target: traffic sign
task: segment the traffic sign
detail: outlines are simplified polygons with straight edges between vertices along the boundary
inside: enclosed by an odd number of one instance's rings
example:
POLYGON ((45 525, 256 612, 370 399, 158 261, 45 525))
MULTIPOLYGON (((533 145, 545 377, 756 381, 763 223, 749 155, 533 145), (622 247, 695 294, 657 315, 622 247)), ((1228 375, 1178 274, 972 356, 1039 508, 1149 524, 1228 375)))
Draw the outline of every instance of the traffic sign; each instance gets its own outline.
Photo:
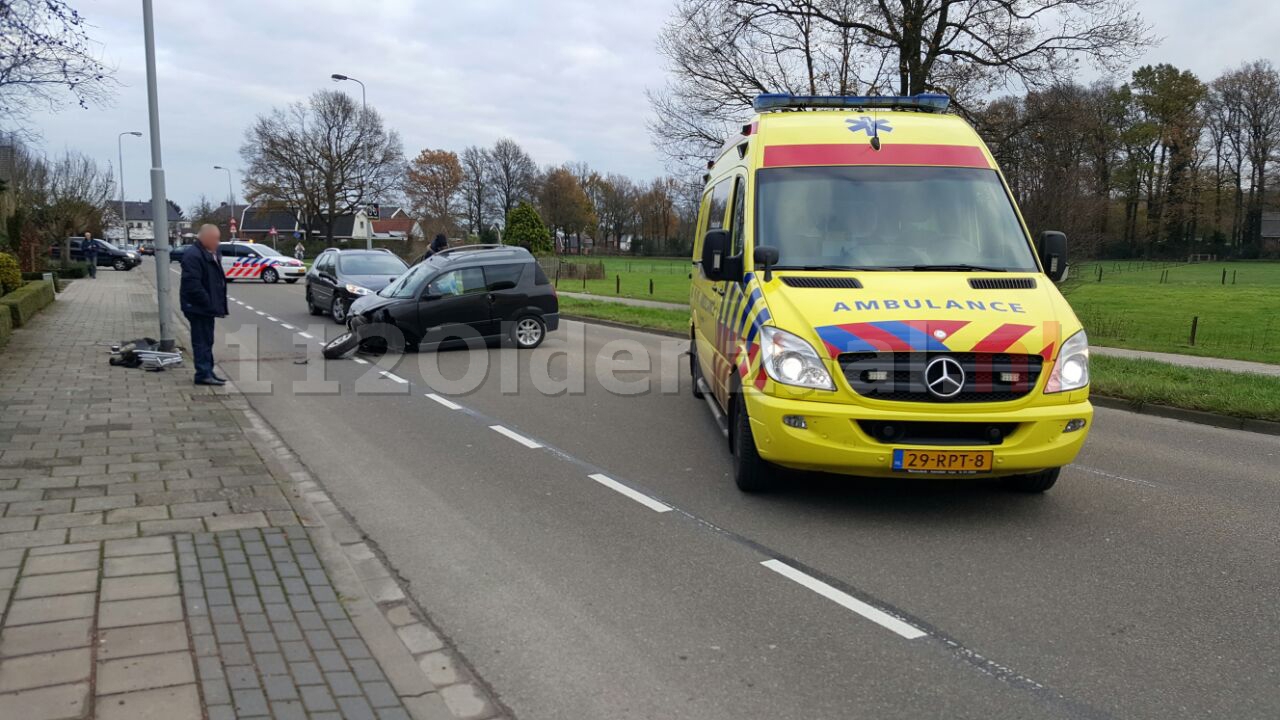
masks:
POLYGON ((274 236, 278 235, 277 230, 274 226, 272 226, 269 231, 269 235, 274 236))

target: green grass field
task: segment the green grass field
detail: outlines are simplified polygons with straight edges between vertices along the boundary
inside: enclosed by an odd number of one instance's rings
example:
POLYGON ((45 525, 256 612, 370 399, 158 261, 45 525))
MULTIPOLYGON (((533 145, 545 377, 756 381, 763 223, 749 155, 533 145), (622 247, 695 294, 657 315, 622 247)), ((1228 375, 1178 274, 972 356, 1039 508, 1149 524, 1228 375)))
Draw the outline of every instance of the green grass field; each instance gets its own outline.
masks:
MULTIPOLYGON (((1073 266, 1073 279, 1062 289, 1088 331, 1091 341, 1099 345, 1145 350, 1280 363, 1280 262, 1245 262, 1184 265, 1119 261, 1109 261, 1073 266), (1198 316, 1196 345, 1190 343, 1191 323, 1198 316), (1099 265, 1102 269, 1102 282, 1096 280, 1099 265), (1167 283, 1161 283, 1161 277, 1167 273, 1167 283), (1227 285, 1221 284, 1226 269, 1227 285)), ((608 296, 617 296, 683 303, 688 301, 690 261, 680 258, 597 258, 566 258, 566 262, 605 262, 606 280, 560 280, 559 289, 608 296)))
POLYGON ((577 258, 565 256, 563 262, 604 262, 607 277, 602 280, 585 280, 561 278, 558 285, 559 289, 574 292, 585 292, 598 295, 626 297, 687 304, 689 297, 690 274, 692 267, 690 260, 682 258, 629 258, 593 257, 577 258), (650 295, 650 280, 654 286, 650 295))
POLYGON ((1098 395, 1141 402, 1217 413, 1234 417, 1280 421, 1280 379, 1274 377, 1177 366, 1153 361, 1096 356, 1090 362, 1092 392, 1098 395))
POLYGON ((1097 282, 1097 263, 1073 267, 1073 279, 1062 289, 1096 345, 1280 363, 1280 262, 1207 263, 1163 268, 1149 264, 1142 270, 1139 264, 1102 262, 1102 282, 1097 282), (1191 324, 1198 317, 1195 346, 1190 343, 1191 324), (1162 275, 1167 275, 1167 283, 1160 283, 1162 275), (1227 285, 1222 284, 1224 269, 1227 285))

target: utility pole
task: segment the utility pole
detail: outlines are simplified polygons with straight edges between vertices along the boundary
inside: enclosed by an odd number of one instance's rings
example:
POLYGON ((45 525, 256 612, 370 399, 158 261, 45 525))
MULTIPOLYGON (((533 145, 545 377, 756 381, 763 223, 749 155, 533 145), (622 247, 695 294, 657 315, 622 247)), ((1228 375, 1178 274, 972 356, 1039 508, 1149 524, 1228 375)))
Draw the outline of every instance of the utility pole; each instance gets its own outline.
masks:
POLYGON ((159 319, 160 351, 172 352, 176 345, 172 325, 170 306, 170 247, 168 233, 168 209, 161 149, 152 0, 142 0, 150 138, 152 165, 150 172, 151 182, 156 274, 157 302, 159 319))
MULTIPOLYGON (((366 90, 363 82, 355 78, 343 74, 335 73, 330 76, 335 82, 340 81, 352 81, 357 83, 361 86, 362 100, 362 108, 361 123, 365 122, 365 117, 367 113, 366 90)), ((368 250, 373 250, 372 239, 372 228, 370 223, 369 233, 366 236, 366 245, 368 250)), ((332 213, 336 210, 331 208, 330 211, 332 213)))
POLYGON ((120 200, 121 218, 123 233, 123 246, 128 246, 129 238, 124 183, 124 175, 122 153, 122 140, 125 135, 129 135, 137 137, 141 137, 143 133, 136 131, 119 132, 118 139, 118 162, 120 177, 120 200))
POLYGON ((227 172, 229 197, 228 215, 229 219, 228 226, 229 234, 231 239, 235 239, 237 224, 234 219, 234 196, 231 169, 227 167, 215 165, 214 170, 223 170, 227 172))

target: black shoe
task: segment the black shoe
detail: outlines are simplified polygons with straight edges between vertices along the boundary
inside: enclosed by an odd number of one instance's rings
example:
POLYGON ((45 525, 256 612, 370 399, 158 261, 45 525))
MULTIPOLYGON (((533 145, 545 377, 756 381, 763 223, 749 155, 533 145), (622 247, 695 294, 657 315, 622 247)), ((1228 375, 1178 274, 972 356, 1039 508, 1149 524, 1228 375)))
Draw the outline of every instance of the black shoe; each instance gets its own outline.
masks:
POLYGON ((195 385, 222 386, 226 384, 226 381, 215 377, 210 377, 206 378, 201 378, 193 380, 195 385))
POLYGON ((226 379, 219 376, 215 374, 211 374, 212 379, 224 384, 228 381, 226 379))

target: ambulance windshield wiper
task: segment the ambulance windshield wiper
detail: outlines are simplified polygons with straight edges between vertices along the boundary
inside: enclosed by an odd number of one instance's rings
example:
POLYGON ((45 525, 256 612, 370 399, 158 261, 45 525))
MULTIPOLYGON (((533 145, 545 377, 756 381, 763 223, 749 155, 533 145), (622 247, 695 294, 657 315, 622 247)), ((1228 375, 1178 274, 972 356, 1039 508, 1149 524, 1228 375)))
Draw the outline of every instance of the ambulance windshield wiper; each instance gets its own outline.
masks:
POLYGON ((826 265, 806 265, 802 266, 794 265, 777 265, 770 269, 777 271, 783 270, 798 271, 892 271, 900 268, 881 266, 826 265))
POLYGON ((934 265, 922 264, 907 266, 901 266, 895 269, 918 271, 964 272, 968 271, 991 272, 1008 272, 1007 268, 1002 268, 965 264, 938 264, 934 265))

